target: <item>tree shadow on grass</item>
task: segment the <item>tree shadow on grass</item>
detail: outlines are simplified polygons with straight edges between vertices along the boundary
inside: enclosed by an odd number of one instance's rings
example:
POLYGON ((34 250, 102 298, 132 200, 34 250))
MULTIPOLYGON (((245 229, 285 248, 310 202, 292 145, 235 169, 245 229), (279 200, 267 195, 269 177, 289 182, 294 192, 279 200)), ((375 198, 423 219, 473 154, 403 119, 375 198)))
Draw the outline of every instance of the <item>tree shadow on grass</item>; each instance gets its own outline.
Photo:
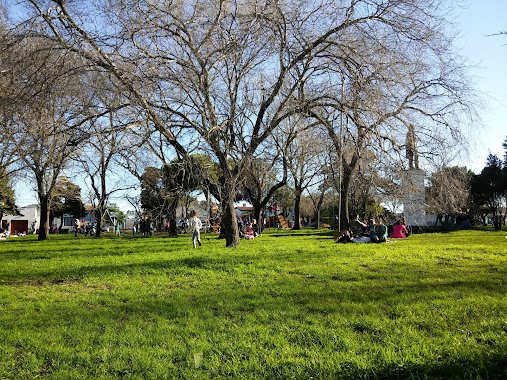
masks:
POLYGON ((309 232, 297 233, 297 232, 275 233, 271 233, 266 235, 266 236, 271 237, 296 237, 317 236, 333 236, 333 231, 327 230, 314 230, 316 231, 309 232))
MULTIPOLYGON (((144 260, 138 261, 138 257, 133 257, 136 262, 104 263, 99 262, 95 265, 80 265, 70 261, 68 266, 61 266, 57 269, 40 266, 27 268, 26 272, 19 270, 13 274, 8 273, 0 282, 6 285, 35 280, 61 281, 67 279, 73 280, 88 277, 103 277, 109 274, 133 274, 154 273, 158 270, 165 274, 174 274, 185 273, 190 269, 196 269, 223 272, 233 272, 238 265, 244 265, 251 266, 252 271, 266 271, 265 265, 259 262, 259 257, 255 254, 243 254, 223 256, 218 259, 212 256, 198 255, 176 258, 170 258, 164 255, 155 260, 144 260)), ((394 263, 387 267, 370 266, 366 264, 358 268, 363 272, 358 273, 352 272, 348 269, 342 269, 338 266, 335 271, 325 274, 314 274, 303 271, 286 263, 285 269, 277 269, 292 276, 292 280, 306 281, 305 286, 311 285, 311 280, 316 284, 320 281, 324 284, 329 281, 348 282, 360 281, 363 277, 368 279, 368 283, 375 289, 365 289, 363 294, 391 294, 396 289, 401 292, 426 291, 434 289, 459 286, 489 289, 497 287, 497 283, 492 283, 491 278, 484 278, 480 280, 473 280, 460 277, 459 281, 441 278, 446 273, 436 273, 424 263, 420 264, 394 263), (434 278, 439 282, 420 283, 420 281, 434 278), (410 282, 409 284, 399 284, 399 281, 410 282), (385 290, 386 282, 391 286, 385 290)), ((488 272, 499 278, 507 274, 507 269, 496 266, 488 272)), ((117 253, 107 250, 100 253, 115 256, 124 256, 128 257, 130 252, 117 253)), ((27 259, 52 260, 51 256, 42 254, 27 259)), ((453 270, 453 263, 443 262, 439 265, 453 270)), ((290 259, 293 255, 289 253, 288 257, 277 256, 278 259, 290 259)), ((481 268, 486 272, 488 268, 481 268)))
MULTIPOLYGON (((409 307, 414 304, 441 300, 442 294, 453 294, 457 290, 472 291, 477 295, 491 295, 492 291, 501 292, 490 279, 464 279, 431 277, 431 269, 421 273, 421 267, 403 264, 403 271, 419 273, 418 277, 398 281, 394 279, 386 286, 390 273, 383 273, 378 267, 376 272, 358 273, 338 269, 332 274, 308 274, 296 269, 279 273, 266 272, 265 285, 255 283, 263 274, 254 272, 242 280, 229 274, 237 264, 251 264, 256 258, 255 254, 218 258, 201 255, 180 258, 155 260, 150 262, 74 267, 36 273, 39 282, 33 284, 32 274, 18 275, 0 283, 4 285, 16 285, 24 281, 28 285, 56 287, 69 285, 76 286, 75 290, 65 289, 87 306, 81 308, 64 300, 48 305, 40 316, 41 321, 22 320, 30 329, 35 324, 40 334, 58 324, 73 326, 103 326, 105 322, 116 332, 109 339, 117 339, 124 327, 132 327, 140 324, 156 329, 157 321, 165 320, 177 335, 180 327, 183 341, 186 335, 197 333, 185 331, 187 320, 204 329, 198 333, 206 337, 223 334, 225 326, 232 326, 265 329, 277 334, 293 333, 296 337, 307 332, 305 318, 326 323, 330 314, 351 315, 350 329, 357 335, 375 338, 376 329, 364 323, 353 323, 354 313, 358 313, 356 306, 363 305, 367 308, 377 304, 380 310, 388 305, 394 309, 396 305, 409 307), (87 277, 101 277, 125 273, 134 274, 164 275, 163 280, 137 293, 120 285, 93 289, 80 293, 80 279, 87 277), (215 281, 200 283, 199 279, 206 278, 208 270, 210 275, 230 280, 222 283, 215 281), (250 325, 252 318, 256 321, 254 327, 250 325), (361 281, 370 275, 370 281, 361 281), (416 281, 424 278, 425 284, 416 281), (93 298, 86 295, 93 291, 93 298)), ((463 358, 435 356, 435 362, 401 364, 381 364, 372 358, 368 368, 345 362, 340 368, 312 365, 312 361, 287 363, 267 362, 257 378, 292 378, 304 372, 305 378, 364 379, 461 379, 465 378, 506 379, 507 358, 500 353, 491 354, 492 348, 485 344, 481 354, 463 358)), ((309 348, 304 341, 289 341, 303 351, 309 348)), ((330 350, 340 350, 333 342, 322 342, 330 350)), ((283 343, 256 353, 283 349, 283 343)), ((384 317, 395 319, 400 316, 384 312, 384 317)), ((327 340, 326 335, 315 340, 327 340)), ((224 374, 216 373, 210 374, 219 377, 224 374)), ((94 330, 83 333, 93 334, 94 330)), ((143 344, 135 341, 131 344, 143 344)))
MULTIPOLYGON (((102 277, 106 275, 123 274, 134 274, 153 273, 154 271, 169 272, 175 275, 185 272, 189 269, 207 269, 215 271, 221 271, 230 264, 217 261, 205 256, 193 256, 189 257, 174 259, 162 259, 151 261, 147 261, 132 263, 85 265, 77 265, 71 262, 68 267, 61 267, 56 269, 46 270, 39 270, 29 267, 25 273, 21 270, 11 274, 4 275, 4 278, 0 278, 0 284, 4 285, 27 284, 32 284, 41 285, 45 282, 58 283, 63 283, 67 281, 74 281, 88 277, 102 277)), ((53 258, 49 255, 37 255, 28 259, 33 260, 50 260, 53 258)))
MULTIPOLYGON (((283 308, 301 307, 300 315, 304 318, 308 313, 305 306, 316 295, 286 294, 271 298, 263 292, 253 293, 246 289, 229 289, 209 294, 209 289, 191 290, 176 297, 164 296, 129 299, 125 294, 113 294, 95 295, 85 309, 62 303, 54 304, 44 311, 43 320, 36 325, 38 334, 44 335, 45 329, 57 324, 61 325, 61 331, 65 335, 65 326, 96 326, 96 330, 83 331, 84 334, 96 334, 108 324, 109 334, 101 344, 107 346, 114 345, 114 340, 130 339, 129 344, 143 350, 144 338, 122 334, 124 329, 130 330, 141 323, 136 329, 145 328, 156 329, 161 320, 166 320, 179 340, 184 341, 198 333, 205 341, 226 333, 228 325, 240 334, 241 326, 246 325, 250 334, 255 333, 252 328, 268 329, 271 333, 298 336, 307 333, 311 345, 307 346, 304 340, 286 340, 251 353, 253 357, 288 348, 283 345, 297 346, 297 352, 311 350, 315 354, 313 344, 327 338, 321 330, 304 330, 315 326, 306 324, 295 317, 286 315, 284 320, 261 319, 263 315, 273 315, 283 308), (252 315, 260 316, 258 323, 251 327, 252 315), (187 320, 196 330, 185 331, 187 320), (312 334, 323 334, 312 338, 312 334)), ((331 341, 323 342, 322 361, 314 357, 310 361, 263 362, 262 372, 251 373, 247 359, 222 357, 223 353, 218 347, 213 354, 218 356, 214 360, 235 360, 235 371, 243 370, 257 378, 293 378, 302 373, 306 375, 300 378, 360 379, 507 379, 507 358, 500 353, 492 354, 489 347, 477 351, 470 357, 456 356, 451 350, 446 358, 446 351, 442 350, 444 356, 436 355, 434 362, 410 362, 400 352, 399 363, 385 363, 372 356, 367 362, 344 361, 338 366, 325 365, 329 350, 344 350, 331 341)), ((238 352, 243 348, 233 338, 226 346, 238 352)), ((351 326, 358 335, 369 334, 368 329, 351 326)), ((159 342, 151 340, 148 349, 157 344, 166 345, 162 335, 159 342)), ((207 374, 220 378, 223 374, 218 368, 207 374)), ((192 259, 187 264, 198 267, 203 263, 192 259)), ((262 344, 264 338, 257 338, 251 345, 262 344)), ((33 321, 19 321, 27 324, 31 328, 33 321)), ((45 352, 42 346, 39 351, 45 352)))
POLYGON ((453 379, 457 380, 466 379, 481 379, 500 380, 507 379, 507 357, 500 355, 491 355, 485 354, 477 358, 463 358, 452 360, 442 360, 438 363, 418 364, 413 364, 406 366, 393 365, 385 367, 375 371, 375 374, 365 374, 360 378, 373 379, 453 379))

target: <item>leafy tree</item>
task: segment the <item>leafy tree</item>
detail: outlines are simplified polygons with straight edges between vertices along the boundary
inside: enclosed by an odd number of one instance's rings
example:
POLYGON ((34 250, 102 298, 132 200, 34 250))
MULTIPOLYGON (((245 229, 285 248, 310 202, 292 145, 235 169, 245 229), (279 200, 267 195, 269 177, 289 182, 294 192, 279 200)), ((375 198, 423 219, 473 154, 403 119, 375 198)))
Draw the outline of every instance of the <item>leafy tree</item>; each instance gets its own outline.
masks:
POLYGON ((107 208, 108 214, 109 216, 107 222, 113 225, 117 223, 117 224, 121 224, 124 223, 126 217, 124 212, 121 210, 119 208, 116 204, 112 203, 110 203, 107 208), (115 217, 111 219, 111 215, 115 215, 115 217))
POLYGON ((140 198, 141 208, 146 211, 148 211, 153 215, 162 214, 167 207, 165 205, 167 198, 165 194, 165 190, 163 184, 163 172, 161 169, 152 167, 147 167, 141 177, 141 189, 140 198))
POLYGON ((60 177, 55 186, 52 199, 50 205, 50 219, 56 218, 60 218, 61 221, 59 229, 61 230, 63 223, 63 219, 65 214, 71 215, 75 218, 77 218, 85 216, 85 208, 81 198, 81 188, 77 185, 73 183, 66 177, 60 177))
POLYGON ((472 181, 472 195, 474 203, 487 206, 492 214, 495 229, 501 229, 501 208, 507 191, 502 162, 496 155, 489 154, 487 158, 486 167, 482 170, 480 174, 473 176, 472 181))
POLYGON ((5 170, 0 169, 0 220, 2 219, 4 214, 8 214, 15 215, 16 213, 15 197, 14 192, 7 175, 5 175, 5 170))
POLYGON ((207 194, 206 190, 210 189, 214 192, 217 190, 216 181, 217 176, 215 171, 216 167, 206 156, 200 155, 193 155, 187 160, 174 160, 166 164, 160 169, 152 167, 147 167, 141 177, 141 205, 143 210, 150 213, 152 217, 158 220, 168 219, 170 223, 170 234, 176 234, 176 212, 178 207, 182 201, 190 202, 195 199, 190 195, 197 190, 207 194))
POLYGON ((294 193, 293 189, 286 185, 276 190, 272 198, 272 204, 277 208, 278 212, 285 216, 294 206, 294 193))
POLYGON ((159 224, 165 219, 168 219, 170 223, 171 234, 176 235, 176 211, 182 195, 182 188, 178 183, 179 172, 175 163, 165 165, 162 169, 150 167, 146 168, 141 178, 141 206, 145 215, 147 214, 159 224))
POLYGON ((201 176, 196 174, 198 171, 192 164, 195 162, 190 158, 188 161, 180 160, 175 160, 165 165, 162 169, 163 176, 162 181, 164 188, 165 197, 170 201, 168 205, 168 212, 167 216, 170 221, 170 234, 176 234, 176 216, 177 208, 182 200, 185 204, 185 214, 188 213, 187 207, 190 197, 187 195, 199 187, 201 176))

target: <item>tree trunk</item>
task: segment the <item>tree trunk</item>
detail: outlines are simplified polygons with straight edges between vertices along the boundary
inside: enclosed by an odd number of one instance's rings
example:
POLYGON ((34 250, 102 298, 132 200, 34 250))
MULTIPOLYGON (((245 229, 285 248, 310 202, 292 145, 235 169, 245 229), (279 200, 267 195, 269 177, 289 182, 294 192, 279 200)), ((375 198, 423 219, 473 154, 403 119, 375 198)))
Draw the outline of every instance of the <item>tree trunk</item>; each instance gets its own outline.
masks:
POLYGON ((358 160, 359 159, 357 154, 354 154, 348 163, 344 156, 342 159, 342 164, 341 177, 339 183, 335 180, 335 188, 340 195, 339 216, 339 229, 342 230, 349 228, 349 190, 352 177, 356 169, 358 160))
POLYGON ((177 196, 176 198, 168 208, 169 224, 169 233, 172 237, 177 235, 177 222, 176 218, 178 202, 179 198, 177 196))
POLYGON ((95 236, 98 238, 103 237, 103 233, 102 228, 103 220, 102 216, 104 215, 105 208, 101 205, 99 205, 96 210, 95 213, 96 223, 97 225, 96 232, 95 236))
POLYGON ((352 171, 349 169, 344 169, 342 179, 342 186, 340 190, 341 195, 340 214, 340 229, 343 230, 349 228, 349 189, 352 176, 352 171))
POLYGON ((234 197, 235 191, 229 190, 229 193, 226 198, 222 204, 223 216, 222 221, 223 231, 221 231, 221 235, 226 239, 226 247, 234 247, 240 245, 240 240, 234 205, 234 197))
POLYGON ((49 232, 49 213, 50 209, 49 205, 50 199, 48 195, 43 195, 39 193, 40 205, 41 208, 38 235, 38 241, 46 240, 49 232))
POLYGON ((499 214, 497 206, 492 208, 492 212, 493 218, 492 216, 493 225, 495 230, 500 230, 501 228, 501 223, 499 214))
POLYGON ((313 205, 315 206, 315 208, 314 212, 316 221, 315 225, 315 229, 319 229, 320 227, 320 222, 319 224, 320 218, 320 213, 322 205, 324 198, 324 192, 321 192, 317 204, 313 205))
POLYGON ((320 227, 320 222, 319 224, 320 218, 320 207, 319 207, 315 209, 314 216, 316 221, 315 224, 314 229, 319 229, 320 227))
POLYGON ((259 235, 262 231, 263 227, 262 219, 261 221, 262 215, 262 208, 254 205, 254 218, 257 222, 258 229, 259 231, 259 235))
POLYGON ((300 188, 296 187, 295 192, 294 216, 294 224, 292 228, 294 230, 299 230, 301 229, 300 216, 300 208, 302 192, 300 188))
POLYGON ((62 233, 64 221, 64 214, 62 214, 60 218, 60 225, 58 229, 60 235, 62 233))

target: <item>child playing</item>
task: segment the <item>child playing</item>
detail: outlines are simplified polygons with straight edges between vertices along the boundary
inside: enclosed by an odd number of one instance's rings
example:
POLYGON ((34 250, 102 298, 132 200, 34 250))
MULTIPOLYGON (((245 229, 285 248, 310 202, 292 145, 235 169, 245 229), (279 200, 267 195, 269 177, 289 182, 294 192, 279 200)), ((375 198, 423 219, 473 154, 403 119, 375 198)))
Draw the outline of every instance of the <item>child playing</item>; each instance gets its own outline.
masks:
POLYGON ((200 235, 200 229, 202 228, 202 224, 201 220, 197 217, 197 214, 195 210, 191 210, 191 217, 190 222, 189 222, 192 233, 192 239, 193 247, 196 248, 196 241, 200 247, 201 246, 200 235))

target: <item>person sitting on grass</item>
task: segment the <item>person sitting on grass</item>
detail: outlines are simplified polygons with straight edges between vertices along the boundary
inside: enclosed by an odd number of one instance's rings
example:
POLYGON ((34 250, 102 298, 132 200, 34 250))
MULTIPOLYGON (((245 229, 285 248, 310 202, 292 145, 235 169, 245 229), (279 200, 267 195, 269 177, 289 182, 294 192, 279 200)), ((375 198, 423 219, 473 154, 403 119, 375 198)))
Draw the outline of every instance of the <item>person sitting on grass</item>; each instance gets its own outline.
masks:
POLYGON ((375 223, 375 219, 372 218, 368 220, 367 227, 367 235, 371 240, 375 235, 375 228, 376 224, 375 223))
POLYGON ((252 222, 250 222, 247 227, 245 233, 245 239, 250 240, 254 239, 255 237, 254 230, 252 222))
POLYGON ((374 232, 370 239, 372 243, 378 243, 387 242, 388 229, 386 225, 383 222, 381 217, 378 217, 374 228, 374 232))
POLYGON ((404 238, 408 237, 409 233, 405 225, 403 225, 401 220, 398 220, 395 224, 393 228, 393 231, 391 235, 392 238, 404 238))
MULTIPOLYGON (((370 239, 367 234, 370 228, 370 224, 367 225, 362 222, 358 220, 358 215, 354 215, 354 218, 350 221, 349 225, 349 229, 343 230, 342 231, 336 230, 334 234, 334 238, 336 243, 347 243, 351 242, 356 243, 369 243, 370 239)), ((373 221, 372 223, 371 223, 373 228, 373 221)))
POLYGON ((349 228, 353 237, 362 237, 367 229, 367 225, 363 222, 359 220, 359 218, 358 214, 355 214, 352 219, 349 223, 349 228))

